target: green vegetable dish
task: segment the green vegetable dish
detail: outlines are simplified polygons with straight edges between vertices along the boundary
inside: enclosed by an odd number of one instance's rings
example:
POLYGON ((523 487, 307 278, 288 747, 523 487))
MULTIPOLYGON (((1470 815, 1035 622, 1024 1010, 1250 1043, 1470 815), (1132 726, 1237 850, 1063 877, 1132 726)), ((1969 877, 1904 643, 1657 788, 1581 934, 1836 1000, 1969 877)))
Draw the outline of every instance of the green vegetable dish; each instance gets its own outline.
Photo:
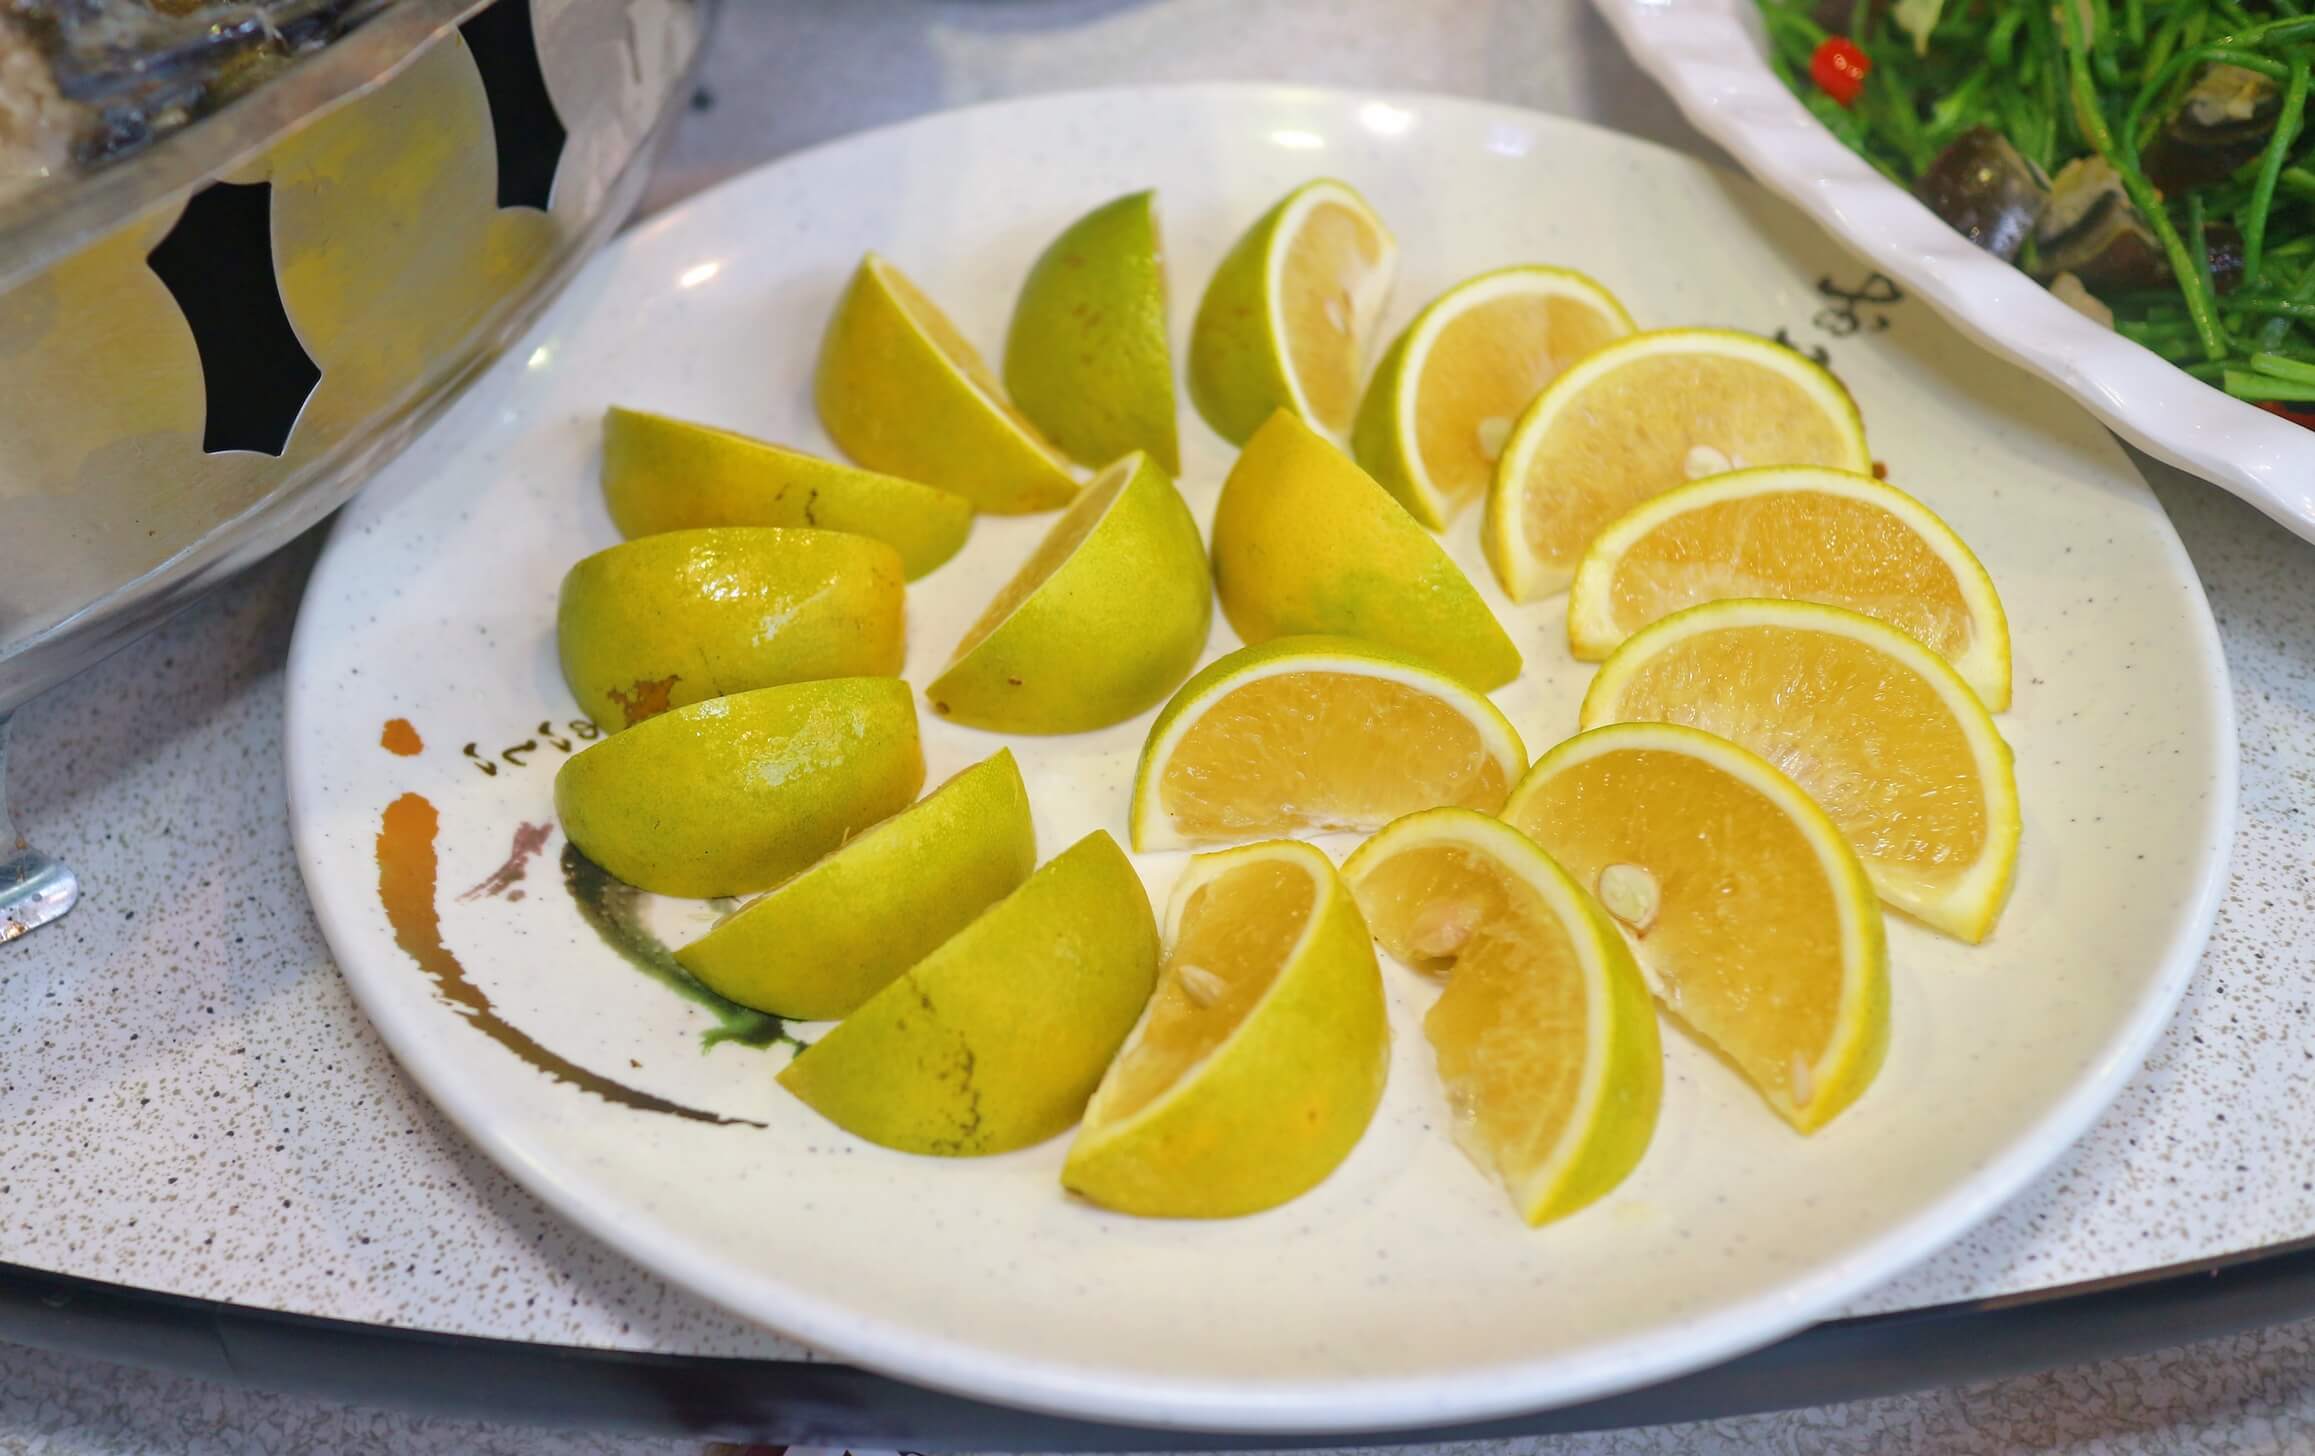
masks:
POLYGON ((1761 0, 1773 63, 1788 85, 1837 136, 1983 248, 2022 267, 2075 307, 2227 392, 2315 428, 2315 153, 2302 149, 2315 44, 2315 0, 1761 0))

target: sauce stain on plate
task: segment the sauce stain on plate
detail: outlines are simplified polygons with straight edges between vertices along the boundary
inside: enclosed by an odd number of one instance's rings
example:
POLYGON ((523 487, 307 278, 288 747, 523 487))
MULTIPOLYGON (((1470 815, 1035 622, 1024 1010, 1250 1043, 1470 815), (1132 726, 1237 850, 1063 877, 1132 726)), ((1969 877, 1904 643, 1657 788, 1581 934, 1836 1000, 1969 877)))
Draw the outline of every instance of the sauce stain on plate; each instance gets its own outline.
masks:
POLYGON ((407 757, 415 756, 423 751, 424 743, 414 726, 406 718, 396 717, 385 722, 379 743, 385 750, 398 756, 407 757))
POLYGON ((621 1106, 712 1124, 763 1127, 760 1123, 688 1107, 630 1087, 570 1062, 503 1019, 443 940, 437 903, 439 815, 434 805, 422 795, 407 792, 385 807, 376 844, 379 896, 397 945, 433 980, 440 995, 480 1031, 531 1066, 553 1078, 621 1106))
POLYGON ((503 896, 509 902, 520 901, 526 893, 518 886, 526 877, 528 861, 542 851, 554 831, 552 823, 517 823, 508 858, 486 878, 457 897, 462 903, 482 898, 503 896))

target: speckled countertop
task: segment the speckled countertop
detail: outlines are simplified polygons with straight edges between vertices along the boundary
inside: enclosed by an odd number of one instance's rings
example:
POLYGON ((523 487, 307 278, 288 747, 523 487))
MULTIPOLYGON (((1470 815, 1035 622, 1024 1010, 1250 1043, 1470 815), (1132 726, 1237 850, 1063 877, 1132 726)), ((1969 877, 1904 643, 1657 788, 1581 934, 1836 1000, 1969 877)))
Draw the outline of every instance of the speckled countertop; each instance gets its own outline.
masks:
MULTIPOLYGON (((10 777, 21 827, 82 872, 87 898, 69 919, 0 952, 0 1258, 79 1275, 262 1306, 446 1331, 677 1352, 792 1355, 794 1348, 672 1290, 562 1225, 476 1153, 403 1081, 342 987, 309 915, 289 845, 280 760, 281 663, 313 543, 309 539, 19 716, 10 777)), ((1969 1238, 1861 1303, 1874 1311, 2098 1277, 2315 1234, 2315 996, 2301 980, 2315 948, 2315 595, 2305 586, 2313 551, 2216 490, 2150 464, 2147 472, 2204 577, 2227 647, 2242 726, 2243 798, 2232 891, 2202 970, 2172 1028, 2114 1109, 2047 1177, 1969 1238)), ((1402 0, 1015 0, 1011 3, 800 0, 728 7, 702 103, 657 177, 655 206, 750 164, 862 126, 994 96, 1129 80, 1252 78, 1451 91, 1583 116, 1708 154, 1575 0, 1409 5, 1402 0)))

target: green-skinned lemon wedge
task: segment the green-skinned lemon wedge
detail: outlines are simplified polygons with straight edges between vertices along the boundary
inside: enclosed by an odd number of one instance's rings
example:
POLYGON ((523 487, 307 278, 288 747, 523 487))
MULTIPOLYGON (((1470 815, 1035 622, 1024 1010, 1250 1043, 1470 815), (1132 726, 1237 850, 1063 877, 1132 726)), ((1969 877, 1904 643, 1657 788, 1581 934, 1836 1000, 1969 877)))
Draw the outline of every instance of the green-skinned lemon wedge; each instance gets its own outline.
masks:
POLYGON ((646 536, 586 557, 565 575, 555 624, 558 652, 566 681, 588 716, 607 731, 619 732, 662 712, 731 693, 815 679, 897 674, 904 659, 905 609, 901 563, 892 548, 871 538, 829 531, 758 527, 716 527, 646 536))
POLYGON ((1223 485, 1211 527, 1212 560, 1220 601, 1230 623, 1248 644, 1297 634, 1328 634, 1369 640, 1423 659, 1484 693, 1505 685, 1521 670, 1520 654, 1470 581, 1434 538, 1392 497, 1343 453, 1291 412, 1280 410, 1250 439, 1223 485))
POLYGON ((838 679, 759 689, 678 708, 595 744, 566 761, 555 778, 555 806, 564 831, 579 850, 614 876, 649 892, 700 899, 754 893, 778 883, 914 800, 925 776, 912 694, 897 677, 838 679))
POLYGON ((1172 365, 1167 336, 1167 293, 1153 192, 1143 191, 1107 203, 1076 221, 1049 246, 1032 267, 1014 309, 1003 360, 1004 384, 1016 406, 1057 446, 1083 466, 1099 467, 1137 450, 1146 452, 1171 475, 1180 472, 1172 365))
POLYGON ((810 527, 870 536, 898 551, 906 576, 913 581, 950 559, 966 541, 974 511, 969 501, 948 491, 829 460, 716 427, 614 406, 605 415, 601 483, 615 525, 628 538, 710 526, 810 527))
POLYGON ((983 511, 1008 515, 1057 509, 1075 496, 1079 485, 1066 460, 1010 403, 980 355, 935 304, 887 261, 870 253, 850 281, 824 334, 814 385, 820 421, 842 452, 861 466, 952 491, 983 511))
POLYGON ((1142 1013, 1156 979, 1159 939, 1139 874, 1110 837, 1097 831, 1068 849, 868 1001, 779 1073, 780 1084, 837 1126, 868 1141, 906 1152, 947 1156, 991 1155, 1041 1142, 1076 1122, 1118 1048, 1142 1013))
POLYGON ((1531 265, 1496 270, 1454 287, 1425 307, 1385 352, 1363 397, 1352 436, 1357 461, 1431 530, 1443 530, 1458 511, 1484 494, 1515 422, 1560 370, 1597 347, 1633 331, 1632 320, 1612 294, 1588 277, 1571 270, 1531 265))
POLYGON ((1341 181, 1320 179, 1296 189, 1256 221, 1225 255, 1201 300, 1191 336, 1188 379, 1192 400, 1207 423, 1226 440, 1242 444, 1277 410, 1284 409, 1339 437, 1351 429, 1360 392, 1361 371, 1395 273, 1396 241, 1362 197, 1341 181))
POLYGON ((1027 794, 1011 752, 1003 750, 953 777, 921 801, 876 825, 742 908, 705 936, 675 952, 678 961, 704 984, 733 1001, 791 1019, 823 1021, 848 1015, 897 976, 1025 880, 1035 864, 1035 840, 1027 794))
POLYGON ((1423 1022, 1453 1114, 1452 1132, 1473 1162, 1504 1185, 1521 1217, 1534 1226, 1563 1217, 1605 1195, 1635 1167, 1652 1138, 1661 1101, 1662 1061, 1654 1006, 1631 952, 1604 909, 1535 843, 1501 821, 1465 809, 1439 807, 1397 820, 1358 848, 1342 869, 1377 940, 1401 963, 1446 982, 1423 1022))
POLYGON ((1023 734, 1085 731, 1126 719, 1156 704, 1183 682, 1207 643, 1213 594, 1196 523, 1163 470, 1137 452, 1107 468, 1068 509, 962 640, 950 665, 925 690, 937 714, 971 726, 1023 734))
POLYGON ((1165 960, 1149 1009, 1101 1083, 1062 1169, 1063 1185, 1101 1206, 1143 1216, 1215 1218, 1249 1214, 1287 1202, 1321 1183, 1348 1156, 1368 1127, 1385 1087, 1390 1037, 1381 981, 1369 936, 1348 890, 1323 853, 1297 841, 1274 841, 1197 857, 1176 885, 1168 912, 1165 960))

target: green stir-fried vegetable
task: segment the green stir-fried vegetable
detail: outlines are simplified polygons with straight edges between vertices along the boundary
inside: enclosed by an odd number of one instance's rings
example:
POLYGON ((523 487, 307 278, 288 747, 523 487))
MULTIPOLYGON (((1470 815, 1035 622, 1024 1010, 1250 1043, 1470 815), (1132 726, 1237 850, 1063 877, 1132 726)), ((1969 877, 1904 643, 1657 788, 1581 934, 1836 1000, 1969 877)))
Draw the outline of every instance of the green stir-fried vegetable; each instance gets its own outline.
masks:
POLYGON ((1838 137, 1987 248, 2016 262, 2092 313, 2102 304, 2118 331, 2238 397, 2276 407, 2315 404, 2315 153, 2306 122, 2315 57, 2315 0, 1761 0, 1774 65, 1791 88, 1838 137))

